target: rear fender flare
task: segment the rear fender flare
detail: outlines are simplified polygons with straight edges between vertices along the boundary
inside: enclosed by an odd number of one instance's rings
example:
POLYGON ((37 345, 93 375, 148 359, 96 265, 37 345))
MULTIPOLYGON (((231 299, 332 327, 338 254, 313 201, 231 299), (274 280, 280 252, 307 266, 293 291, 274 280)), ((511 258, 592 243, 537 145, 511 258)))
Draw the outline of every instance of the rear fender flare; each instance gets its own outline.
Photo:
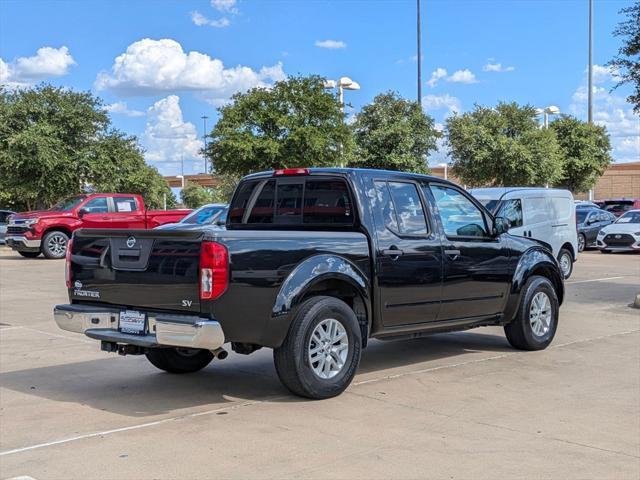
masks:
POLYGON ((518 308, 525 284, 532 275, 539 275, 547 277, 554 285, 559 302, 562 303, 564 295, 564 282, 559 265, 551 252, 544 248, 540 247, 532 247, 525 252, 520 258, 514 273, 509 297, 504 315, 505 323, 512 320, 518 308))

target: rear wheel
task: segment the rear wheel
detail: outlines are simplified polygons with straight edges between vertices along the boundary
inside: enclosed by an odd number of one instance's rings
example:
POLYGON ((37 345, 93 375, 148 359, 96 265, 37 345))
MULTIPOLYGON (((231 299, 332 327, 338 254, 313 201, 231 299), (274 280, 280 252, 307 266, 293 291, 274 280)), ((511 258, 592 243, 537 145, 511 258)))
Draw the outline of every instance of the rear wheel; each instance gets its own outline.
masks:
POLYGON ((567 279, 571 276, 573 268, 573 257, 570 251, 566 249, 561 249, 558 257, 558 261, 562 272, 565 279, 567 279))
POLYGON ((283 384, 294 394, 313 399, 323 399, 336 396, 343 392, 351 382, 359 365, 362 341, 360 328, 355 314, 349 306, 339 299, 323 296, 308 299, 301 304, 295 315, 289 331, 282 345, 274 350, 274 360, 277 373, 283 384))
POLYGON ((211 351, 207 350, 179 348, 155 348, 147 350, 146 355, 147 359, 156 367, 167 372, 176 374, 187 373, 192 373, 200 370, 207 366, 212 360, 214 356, 211 351))
POLYGON ((37 258, 40 254, 40 252, 36 251, 37 252, 29 251, 18 251, 18 252, 22 257, 29 258, 37 258))
POLYGON ((585 235, 581 233, 581 234, 578 235, 578 252, 581 252, 585 250, 586 246, 586 239, 585 235))
POLYGON ((51 231, 44 236, 42 243, 42 252, 47 259, 60 259, 65 257, 69 238, 64 232, 58 231, 51 231))
POLYGON ((520 306, 514 319, 504 327, 506 336, 510 344, 515 348, 525 350, 541 350, 546 348, 554 338, 558 322, 559 303, 553 286, 548 278, 540 276, 532 276, 526 283, 523 288, 520 306))

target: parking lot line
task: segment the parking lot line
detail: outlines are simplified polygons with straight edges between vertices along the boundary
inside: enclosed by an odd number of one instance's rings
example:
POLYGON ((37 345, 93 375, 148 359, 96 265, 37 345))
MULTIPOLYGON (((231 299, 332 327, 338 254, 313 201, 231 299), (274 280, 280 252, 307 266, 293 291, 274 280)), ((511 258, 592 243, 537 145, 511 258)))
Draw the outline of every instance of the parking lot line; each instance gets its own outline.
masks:
MULTIPOLYGON (((289 395, 282 395, 259 400, 240 403, 214 409, 171 417, 149 422, 75 436, 0 452, 0 457, 72 442, 82 440, 110 435, 123 432, 142 429, 177 421, 210 415, 223 411, 229 411, 244 407, 286 399, 289 395)), ((413 375, 447 369, 500 359, 520 354, 516 351, 484 358, 412 371, 352 383, 356 386, 413 375)), ((627 331, 572 341, 557 345, 552 345, 547 349, 557 349, 577 344, 586 343, 598 340, 640 332, 640 328, 627 331)))
POLYGON ((593 279, 574 281, 568 281, 564 283, 566 284, 579 284, 584 283, 597 282, 611 280, 626 278, 628 278, 625 276, 618 276, 614 277, 608 277, 593 279))

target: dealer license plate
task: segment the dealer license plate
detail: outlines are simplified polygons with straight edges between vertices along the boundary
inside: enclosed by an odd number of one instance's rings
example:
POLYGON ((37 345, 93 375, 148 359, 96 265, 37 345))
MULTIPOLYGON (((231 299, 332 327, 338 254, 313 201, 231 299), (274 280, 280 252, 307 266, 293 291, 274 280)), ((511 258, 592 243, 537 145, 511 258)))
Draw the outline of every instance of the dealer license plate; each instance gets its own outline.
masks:
POLYGON ((120 313, 119 328, 120 332, 124 333, 141 335, 145 335, 146 319, 146 315, 145 313, 132 310, 125 310, 120 313))

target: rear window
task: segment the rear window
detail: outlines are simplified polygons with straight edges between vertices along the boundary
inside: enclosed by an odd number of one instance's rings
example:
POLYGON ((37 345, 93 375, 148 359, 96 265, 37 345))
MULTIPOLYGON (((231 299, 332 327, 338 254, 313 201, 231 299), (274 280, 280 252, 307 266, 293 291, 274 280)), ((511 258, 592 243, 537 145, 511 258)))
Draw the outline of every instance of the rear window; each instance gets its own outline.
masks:
POLYGON ((229 225, 303 225, 307 226, 320 225, 349 226, 354 223, 353 206, 347 185, 342 179, 324 178, 295 177, 275 179, 247 181, 241 184, 234 198, 229 211, 229 225))

